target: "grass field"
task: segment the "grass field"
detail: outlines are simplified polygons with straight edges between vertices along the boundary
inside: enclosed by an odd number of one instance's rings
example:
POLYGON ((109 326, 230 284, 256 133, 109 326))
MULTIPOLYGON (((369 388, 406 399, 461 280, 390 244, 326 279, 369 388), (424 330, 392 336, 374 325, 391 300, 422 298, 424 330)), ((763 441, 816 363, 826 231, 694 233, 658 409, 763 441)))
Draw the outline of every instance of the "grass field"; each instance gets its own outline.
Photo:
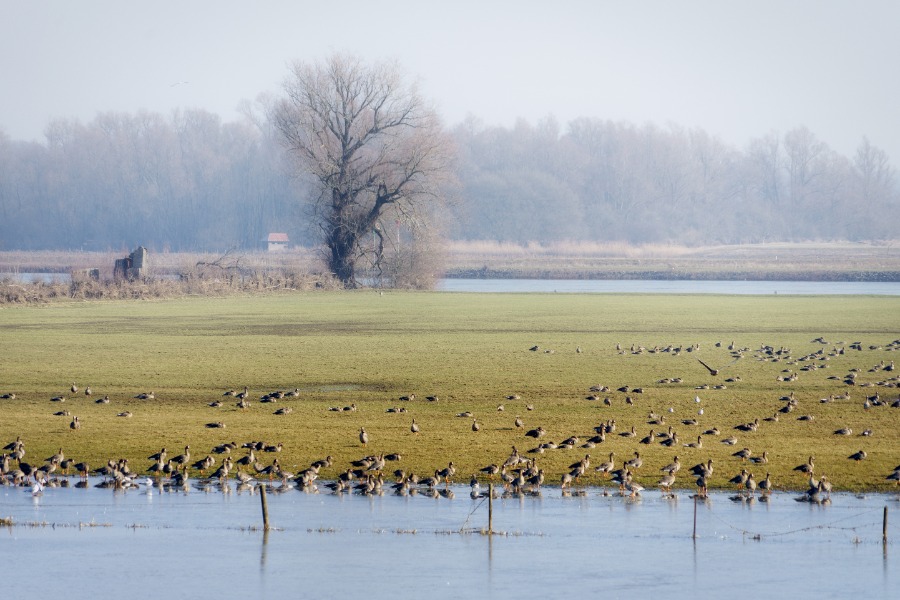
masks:
MULTIPOLYGON (((224 441, 284 443, 281 453, 258 455, 264 465, 277 457, 284 468, 295 472, 330 454, 335 462, 319 476, 331 479, 352 460, 381 452, 402 454, 402 460, 388 465, 426 476, 454 461, 460 482, 488 464, 504 462, 514 445, 523 453, 541 443, 579 436, 575 448, 531 454, 552 483, 588 452, 595 466, 613 453, 618 466, 637 450, 645 461, 635 477, 648 488, 656 485, 662 467, 678 455, 683 465, 676 486, 694 486, 685 468, 712 458, 716 468, 711 484, 722 487, 745 466, 760 480, 768 470, 779 489, 805 489, 807 478, 791 470, 814 455, 817 475, 825 472, 838 490, 892 490, 885 478, 900 462, 900 408, 862 406, 867 395, 890 401, 898 398, 897 371, 888 371, 900 336, 900 300, 891 297, 673 296, 406 293, 361 291, 156 301, 74 302, 0 310, 0 393, 15 393, 15 399, 0 400, 0 445, 22 436, 29 463, 36 465, 62 448, 66 456, 100 466, 109 459, 127 457, 133 470, 142 471, 152 463, 145 457, 165 446, 172 456, 189 444, 194 461, 224 441), (614 418, 618 429, 593 449, 580 448, 596 426, 614 418), (650 430, 665 431, 670 426, 678 433, 677 447, 638 443, 650 430), (769 464, 748 466, 731 454, 745 446, 756 456, 768 451, 769 464), (299 388, 300 396, 270 404, 257 401, 266 392, 299 388), (249 388, 252 406, 242 412, 223 391, 249 388), (786 404, 779 398, 794 393, 798 408, 775 422, 762 421, 786 404), (524 431, 541 425, 548 432, 539 442, 524 436, 524 431), (733 427, 757 419, 762 423, 755 433, 738 432, 733 427), (684 447, 714 425, 722 434, 701 436, 702 448, 684 447), (596 400, 586 400, 593 384, 611 387, 596 400), (647 424, 651 411, 665 417, 664 425, 647 424), (764 346, 788 350, 775 357, 758 351, 764 346), (869 456, 859 463, 846 458, 862 448, 869 456), (482 429, 472 432, 472 418, 456 416, 471 410, 482 429), (364 426, 371 442, 364 448, 356 436, 364 426), (847 392, 851 397, 822 404, 821 399, 847 392), (137 400, 134 395, 152 390, 155 400, 137 400), (81 430, 68 428, 73 415, 80 416, 81 430), (413 417, 422 427, 418 436, 409 431, 413 417), (857 386, 842 382, 856 368, 857 386), (733 434, 739 442, 733 447, 719 441, 733 434), (840 427, 851 427, 852 436, 833 435, 840 427), (620 386, 640 387, 642 393, 616 391, 620 386), (525 430, 512 426, 517 414, 525 421, 525 430), (697 358, 720 370, 713 377, 697 358), (287 406, 294 412, 276 417, 274 410, 287 406), (95 404, 94 399, 109 394, 110 404, 95 404), (224 422, 225 429, 206 428, 209 422, 224 422), (657 383, 664 378, 681 378, 680 383, 657 383), (207 403, 222 399, 225 405, 212 409, 207 403), (330 411, 354 404, 356 411, 330 411), (621 437, 634 426, 637 437, 621 437), (694 389, 724 384, 724 389, 694 389), (397 398, 415 393, 412 402, 397 398), (53 416, 64 409, 72 416, 53 416), (727 348, 733 343, 741 358, 727 348)), ((591 468, 583 483, 603 484, 606 479, 591 468)))

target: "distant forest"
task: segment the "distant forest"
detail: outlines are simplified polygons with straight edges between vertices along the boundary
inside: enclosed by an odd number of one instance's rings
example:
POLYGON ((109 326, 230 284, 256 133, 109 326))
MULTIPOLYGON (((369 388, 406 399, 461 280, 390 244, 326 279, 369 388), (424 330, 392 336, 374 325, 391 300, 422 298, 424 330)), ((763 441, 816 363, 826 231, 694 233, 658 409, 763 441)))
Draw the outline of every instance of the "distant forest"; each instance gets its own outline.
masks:
MULTIPOLYGON (((563 126, 550 117, 536 124, 520 121, 510 128, 483 125, 474 118, 455 127, 457 184, 447 193, 453 199, 445 211, 444 231, 452 239, 524 243, 568 241, 667 243, 691 246, 782 241, 895 239, 900 225, 900 185, 888 155, 863 138, 854 156, 839 155, 804 127, 751 140, 745 148, 734 148, 701 130, 581 118, 563 126)), ((308 220, 303 183, 291 178, 275 136, 263 118, 230 123, 204 110, 185 110, 167 116, 153 113, 102 113, 88 123, 63 119, 49 123, 43 143, 15 141, 0 132, 0 250, 121 250, 143 245, 155 251, 211 251, 259 249, 268 232, 287 232, 293 244, 312 245, 319 241, 308 220)))

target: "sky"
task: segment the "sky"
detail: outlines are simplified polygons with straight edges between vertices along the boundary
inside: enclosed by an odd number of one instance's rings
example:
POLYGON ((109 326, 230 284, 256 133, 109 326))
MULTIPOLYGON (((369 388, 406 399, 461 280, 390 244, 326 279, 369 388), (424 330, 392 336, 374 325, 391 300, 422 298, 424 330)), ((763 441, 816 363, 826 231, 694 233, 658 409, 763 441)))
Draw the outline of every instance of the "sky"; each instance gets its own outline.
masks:
POLYGON ((741 149, 755 138, 804 126, 835 151, 851 157, 865 136, 900 166, 900 3, 896 0, 647 0, 561 0, 557 2, 518 0, 431 2, 423 0, 344 0, 338 3, 300 0, 195 0, 136 2, 117 0, 0 0, 0 131, 15 140, 43 141, 46 125, 55 118, 74 118, 87 123, 99 112, 147 110, 167 114, 175 109, 200 108, 219 114, 226 122, 239 119, 238 105, 265 93, 278 95, 292 60, 318 61, 335 52, 351 53, 371 61, 396 60, 438 109, 448 127, 474 116, 486 125, 512 126, 520 117, 534 124, 551 115, 562 125, 578 117, 702 129, 741 149))

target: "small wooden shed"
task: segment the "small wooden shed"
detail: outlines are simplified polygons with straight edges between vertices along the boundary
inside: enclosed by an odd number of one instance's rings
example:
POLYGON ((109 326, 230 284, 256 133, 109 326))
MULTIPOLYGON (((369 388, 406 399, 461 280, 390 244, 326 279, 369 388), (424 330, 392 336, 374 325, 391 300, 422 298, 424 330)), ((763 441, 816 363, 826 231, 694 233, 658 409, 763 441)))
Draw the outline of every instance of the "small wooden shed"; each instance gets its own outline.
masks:
POLYGON ((284 251, 288 248, 289 239, 287 233, 273 233, 268 233, 268 236, 266 240, 268 252, 279 252, 284 251))

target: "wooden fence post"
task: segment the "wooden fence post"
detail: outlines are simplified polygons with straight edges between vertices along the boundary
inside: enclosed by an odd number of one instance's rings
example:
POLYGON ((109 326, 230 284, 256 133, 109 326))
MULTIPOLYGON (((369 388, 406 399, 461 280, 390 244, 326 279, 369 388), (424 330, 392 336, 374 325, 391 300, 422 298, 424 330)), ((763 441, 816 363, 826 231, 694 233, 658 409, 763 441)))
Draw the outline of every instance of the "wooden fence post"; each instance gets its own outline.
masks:
POLYGON ((491 535, 493 534, 493 527, 492 523, 493 515, 493 483, 489 484, 488 492, 489 496, 488 501, 488 534, 491 535))
POLYGON ((270 528, 269 523, 268 509, 267 505, 266 488, 265 484, 260 484, 259 486, 263 519, 263 525, 264 531, 269 531, 270 528))

